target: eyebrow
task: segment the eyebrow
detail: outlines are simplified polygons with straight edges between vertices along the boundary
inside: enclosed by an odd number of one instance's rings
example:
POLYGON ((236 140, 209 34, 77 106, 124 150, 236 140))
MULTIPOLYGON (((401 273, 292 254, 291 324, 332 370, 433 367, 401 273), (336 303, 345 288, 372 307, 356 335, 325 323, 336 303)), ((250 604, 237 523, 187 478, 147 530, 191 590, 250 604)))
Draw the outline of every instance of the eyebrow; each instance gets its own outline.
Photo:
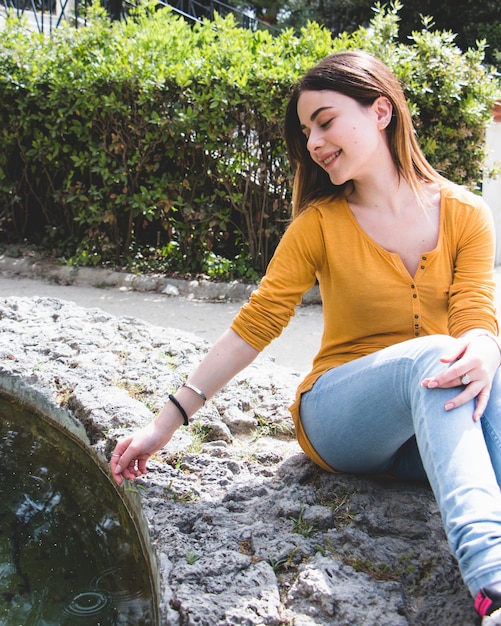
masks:
MULTIPOLYGON (((327 110, 334 108, 336 108, 332 106, 323 106, 325 107, 321 107, 314 111, 310 117, 310 122, 314 122, 318 115, 324 111, 327 110)), ((299 128, 304 129, 307 127, 303 124, 301 124, 299 128)))

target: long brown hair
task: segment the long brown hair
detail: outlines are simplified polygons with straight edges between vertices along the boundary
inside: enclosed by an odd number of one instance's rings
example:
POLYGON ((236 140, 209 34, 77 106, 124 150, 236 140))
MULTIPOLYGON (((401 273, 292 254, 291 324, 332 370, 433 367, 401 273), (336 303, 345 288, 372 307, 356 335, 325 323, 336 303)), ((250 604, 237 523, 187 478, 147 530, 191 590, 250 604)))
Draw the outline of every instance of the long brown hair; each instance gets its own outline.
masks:
POLYGON ((370 106, 379 96, 385 96, 391 102, 393 109, 391 122, 384 131, 388 134, 390 151, 399 173, 408 183, 418 198, 422 197, 421 183, 444 180, 428 162, 418 145, 408 106, 402 89, 397 79, 383 62, 364 51, 355 50, 336 53, 325 58, 307 72, 294 88, 287 106, 285 120, 285 138, 290 162, 295 172, 293 195, 293 217, 299 215, 314 200, 327 197, 338 197, 344 195, 347 183, 339 186, 332 184, 327 173, 316 164, 309 155, 306 145, 307 140, 301 129, 297 111, 298 98, 303 91, 332 90, 352 98, 364 106, 370 106))

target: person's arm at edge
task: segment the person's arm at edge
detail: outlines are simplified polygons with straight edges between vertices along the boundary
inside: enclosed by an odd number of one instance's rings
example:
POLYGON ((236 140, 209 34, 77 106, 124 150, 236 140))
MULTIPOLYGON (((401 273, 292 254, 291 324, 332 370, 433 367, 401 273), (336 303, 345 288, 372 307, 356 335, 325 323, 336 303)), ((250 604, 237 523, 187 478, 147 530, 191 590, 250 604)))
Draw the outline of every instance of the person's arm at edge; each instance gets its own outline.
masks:
MULTIPOLYGON (((146 472, 146 463, 149 457, 168 443, 179 426, 183 425, 183 417, 173 401, 168 401, 150 424, 129 436, 119 440, 111 457, 110 466, 114 480, 120 485, 123 478, 133 480, 146 472)), ((259 351, 242 338, 232 329, 228 329, 214 344, 188 381, 203 392, 208 400, 211 397, 257 357, 259 351)), ((182 387, 173 395, 190 418, 202 405, 204 401, 198 394, 188 387, 182 387)))

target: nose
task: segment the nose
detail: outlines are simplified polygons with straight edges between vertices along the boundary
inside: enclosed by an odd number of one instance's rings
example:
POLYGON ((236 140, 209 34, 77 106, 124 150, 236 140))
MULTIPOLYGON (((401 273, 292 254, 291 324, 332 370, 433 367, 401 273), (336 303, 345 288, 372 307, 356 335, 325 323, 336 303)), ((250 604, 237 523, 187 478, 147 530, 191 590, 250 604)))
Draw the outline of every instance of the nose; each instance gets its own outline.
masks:
POLYGON ((308 137, 306 146, 311 155, 312 155, 322 146, 324 142, 322 137, 320 133, 312 129, 308 137))

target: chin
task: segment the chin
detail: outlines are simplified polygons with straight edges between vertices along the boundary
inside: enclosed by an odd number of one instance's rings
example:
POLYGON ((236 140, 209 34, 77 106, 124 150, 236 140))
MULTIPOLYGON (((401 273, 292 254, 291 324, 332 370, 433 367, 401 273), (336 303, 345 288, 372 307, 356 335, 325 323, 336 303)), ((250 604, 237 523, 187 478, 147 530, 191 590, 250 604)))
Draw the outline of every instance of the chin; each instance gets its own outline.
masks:
POLYGON ((329 174, 329 178, 332 184, 339 187, 349 182, 349 179, 335 174, 329 174))

